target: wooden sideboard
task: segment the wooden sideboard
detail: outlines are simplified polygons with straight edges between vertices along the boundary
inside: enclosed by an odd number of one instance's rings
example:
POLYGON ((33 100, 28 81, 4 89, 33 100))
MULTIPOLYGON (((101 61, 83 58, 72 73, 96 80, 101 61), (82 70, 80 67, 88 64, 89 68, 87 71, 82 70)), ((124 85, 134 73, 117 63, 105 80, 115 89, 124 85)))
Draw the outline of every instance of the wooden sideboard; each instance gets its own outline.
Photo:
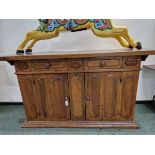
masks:
POLYGON ((6 61, 15 66, 17 76, 24 104, 26 116, 26 120, 21 127, 80 127, 86 128, 89 127, 109 127, 132 128, 138 128, 134 118, 135 105, 138 81, 141 62, 145 60, 147 56, 155 54, 155 50, 131 50, 126 49, 122 50, 112 50, 94 51, 55 53, 56 52, 46 53, 35 53, 31 55, 0 56, 0 61, 6 61))

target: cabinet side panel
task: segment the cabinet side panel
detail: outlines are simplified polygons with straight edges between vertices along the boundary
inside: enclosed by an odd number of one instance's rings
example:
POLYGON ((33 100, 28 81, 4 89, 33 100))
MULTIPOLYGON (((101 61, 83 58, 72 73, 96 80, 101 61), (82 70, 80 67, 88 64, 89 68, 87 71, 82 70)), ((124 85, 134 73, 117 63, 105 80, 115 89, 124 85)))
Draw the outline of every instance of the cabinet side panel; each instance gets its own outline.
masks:
POLYGON ((85 118, 85 111, 84 94, 84 73, 77 73, 73 74, 69 74, 69 86, 70 98, 71 114, 71 119, 74 120, 84 120, 85 118))
POLYGON ((18 79, 19 83, 22 96, 25 110, 27 118, 27 120, 31 121, 33 120, 37 120, 38 118, 37 104, 36 99, 34 87, 34 84, 33 77, 29 75, 25 76, 27 77, 20 75, 22 76, 18 75, 18 79))

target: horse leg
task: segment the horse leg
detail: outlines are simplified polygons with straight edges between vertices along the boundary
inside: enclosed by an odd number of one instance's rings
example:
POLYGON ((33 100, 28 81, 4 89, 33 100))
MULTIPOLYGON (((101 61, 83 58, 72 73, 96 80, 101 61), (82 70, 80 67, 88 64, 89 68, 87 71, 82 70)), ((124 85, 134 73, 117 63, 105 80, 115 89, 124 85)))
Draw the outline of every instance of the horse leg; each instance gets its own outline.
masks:
POLYGON ((30 31, 32 32, 28 32, 25 37, 25 38, 22 42, 18 47, 16 53, 17 54, 24 54, 24 49, 27 44, 30 40, 35 39, 36 35, 37 35, 38 31, 30 31))
POLYGON ((113 26, 113 29, 109 30, 99 30, 94 27, 92 27, 92 30, 95 35, 99 37, 111 37, 117 39, 123 47, 132 48, 134 48, 141 49, 142 47, 140 42, 135 42, 131 36, 129 35, 128 30, 126 27, 121 26, 119 27, 113 26))
POLYGON ((97 29, 93 27, 92 26, 92 31, 96 36, 104 38, 105 37, 109 37, 114 38, 124 47, 130 48, 130 44, 124 39, 119 35, 113 35, 115 34, 111 31, 113 30, 108 30, 102 31, 97 29))
POLYGON ((25 52, 26 54, 30 54, 32 51, 32 49, 34 45, 37 41, 49 39, 56 37, 59 35, 59 32, 55 30, 51 32, 46 33, 48 32, 41 32, 37 31, 39 32, 34 35, 36 36, 32 36, 35 38, 26 49, 25 52))
POLYGON ((28 32, 25 37, 25 38, 22 42, 18 47, 16 53, 16 54, 20 55, 18 54, 24 54, 24 50, 23 50, 26 45, 30 40, 31 34, 31 32, 28 32))
POLYGON ((123 38, 119 36, 116 36, 115 39, 124 47, 128 48, 132 48, 132 46, 123 38))
POLYGON ((34 45, 38 40, 39 42, 39 39, 36 39, 32 40, 32 41, 28 46, 25 51, 26 54, 28 54, 32 53, 32 49, 34 45))
POLYGON ((32 48, 37 41, 42 40, 50 39, 54 37, 58 36, 59 33, 55 30, 51 32, 46 32, 34 31, 30 32, 26 35, 26 39, 19 45, 21 46, 19 46, 17 51, 20 51, 22 49, 23 51, 23 49, 26 45, 28 41, 33 40, 31 44, 30 44, 26 50, 26 52, 27 54, 32 52, 32 48))
POLYGON ((137 49, 141 49, 142 47, 140 42, 135 42, 134 40, 129 34, 127 27, 117 27, 113 29, 114 36, 116 34, 124 38, 130 45, 130 47, 137 48, 137 49))

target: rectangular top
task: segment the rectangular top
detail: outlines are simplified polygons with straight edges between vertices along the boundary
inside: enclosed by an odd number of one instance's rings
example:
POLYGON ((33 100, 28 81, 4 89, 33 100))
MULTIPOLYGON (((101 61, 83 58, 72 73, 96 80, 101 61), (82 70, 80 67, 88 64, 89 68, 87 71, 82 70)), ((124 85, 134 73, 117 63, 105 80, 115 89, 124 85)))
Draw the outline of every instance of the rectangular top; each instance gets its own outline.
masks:
POLYGON ((0 61, 8 61, 25 60, 29 60, 46 59, 54 59, 71 58, 89 58, 96 57, 113 56, 142 56, 155 55, 155 50, 143 49, 139 50, 135 49, 116 49, 118 50, 112 49, 113 50, 106 49, 108 50, 95 50, 77 51, 61 52, 53 51, 46 53, 33 53, 30 55, 16 55, 0 56, 0 61))

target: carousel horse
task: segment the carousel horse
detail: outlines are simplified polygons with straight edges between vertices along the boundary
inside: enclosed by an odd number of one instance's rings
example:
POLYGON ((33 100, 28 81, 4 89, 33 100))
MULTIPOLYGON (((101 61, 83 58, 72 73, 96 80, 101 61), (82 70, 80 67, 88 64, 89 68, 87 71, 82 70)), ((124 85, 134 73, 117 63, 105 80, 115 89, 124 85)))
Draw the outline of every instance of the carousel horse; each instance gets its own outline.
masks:
POLYGON ((28 54, 32 53, 32 49, 35 43, 40 40, 44 40, 53 38, 58 36, 60 31, 69 31, 74 32, 89 29, 91 29, 95 36, 102 37, 102 38, 107 37, 115 38, 123 47, 130 48, 134 48, 141 49, 142 47, 140 42, 135 42, 131 36, 129 35, 127 27, 123 26, 117 26, 113 24, 111 20, 107 19, 39 19, 40 25, 37 30, 32 31, 27 33, 24 40, 22 42, 18 47, 16 54, 24 54, 24 49, 28 42, 30 42, 30 44, 26 47, 25 52, 27 54, 28 54))

